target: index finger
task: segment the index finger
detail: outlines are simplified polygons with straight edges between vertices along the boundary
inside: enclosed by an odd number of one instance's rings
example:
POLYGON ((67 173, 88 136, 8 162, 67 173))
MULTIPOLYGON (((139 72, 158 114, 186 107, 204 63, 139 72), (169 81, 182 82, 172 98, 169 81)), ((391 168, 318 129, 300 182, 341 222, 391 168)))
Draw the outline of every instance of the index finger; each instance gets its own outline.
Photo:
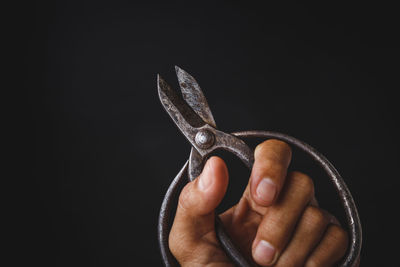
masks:
POLYGON ((256 205, 263 207, 267 207, 273 204, 277 199, 282 188, 287 174, 287 170, 291 160, 292 153, 289 145, 282 141, 274 139, 270 139, 258 145, 255 150, 255 161, 252 170, 249 183, 250 187, 250 194, 251 200, 255 202, 256 205))

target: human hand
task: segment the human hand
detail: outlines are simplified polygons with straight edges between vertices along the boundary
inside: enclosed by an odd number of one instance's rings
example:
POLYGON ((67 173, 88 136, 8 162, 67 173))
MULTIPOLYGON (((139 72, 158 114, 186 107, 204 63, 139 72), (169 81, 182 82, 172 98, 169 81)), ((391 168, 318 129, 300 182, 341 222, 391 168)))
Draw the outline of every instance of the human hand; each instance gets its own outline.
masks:
MULTIPOLYGON (((286 143, 276 140, 269 140, 258 145, 255 151, 255 160, 248 184, 238 204, 219 215, 228 233, 235 244, 249 261, 262 266, 332 266, 344 256, 348 245, 348 234, 329 213, 319 208, 314 196, 314 188, 312 180, 305 174, 298 172, 286 173, 291 159, 291 149, 286 143)), ((200 176, 185 186, 180 195, 179 202, 173 225, 169 237, 169 246, 172 253, 182 266, 233 266, 233 264, 220 246, 216 236, 215 227, 215 209, 225 195, 228 183, 228 172, 224 161, 218 157, 211 157, 207 162, 200 176)))

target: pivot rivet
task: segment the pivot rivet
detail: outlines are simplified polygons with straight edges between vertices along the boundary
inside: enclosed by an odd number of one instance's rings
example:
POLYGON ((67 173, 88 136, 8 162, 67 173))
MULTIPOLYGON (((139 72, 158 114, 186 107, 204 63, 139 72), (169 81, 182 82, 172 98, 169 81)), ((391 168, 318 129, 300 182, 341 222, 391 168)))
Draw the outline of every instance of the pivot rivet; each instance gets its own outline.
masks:
POLYGON ((214 144, 214 134, 207 130, 202 130, 198 132, 195 137, 195 141, 198 146, 204 149, 206 149, 210 147, 214 144))

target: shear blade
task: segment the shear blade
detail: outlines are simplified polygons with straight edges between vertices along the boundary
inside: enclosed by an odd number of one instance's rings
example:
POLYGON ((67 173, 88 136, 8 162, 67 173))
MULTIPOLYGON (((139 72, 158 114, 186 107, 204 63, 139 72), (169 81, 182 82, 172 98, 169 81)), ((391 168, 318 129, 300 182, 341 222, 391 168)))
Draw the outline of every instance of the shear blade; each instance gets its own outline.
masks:
MULTIPOLYGON (((203 126, 206 122, 203 121, 201 117, 199 117, 178 93, 170 87, 160 75, 157 76, 157 81, 159 97, 163 106, 167 112, 181 131, 186 135, 188 134, 187 129, 190 129, 189 125, 196 128, 203 126)), ((190 139, 192 137, 186 136, 190 139)))
POLYGON ((181 90, 183 98, 196 114, 201 117, 203 121, 212 126, 216 129, 216 124, 208 104, 206 99, 200 87, 196 81, 192 76, 182 69, 177 66, 175 66, 177 76, 181 90))

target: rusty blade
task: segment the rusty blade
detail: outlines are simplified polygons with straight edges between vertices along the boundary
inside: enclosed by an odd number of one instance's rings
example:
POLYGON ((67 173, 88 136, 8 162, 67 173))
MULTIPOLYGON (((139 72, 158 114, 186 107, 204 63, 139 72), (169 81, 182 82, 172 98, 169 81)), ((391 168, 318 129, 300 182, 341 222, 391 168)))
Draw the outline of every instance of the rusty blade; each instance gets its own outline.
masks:
POLYGON ((175 68, 181 90, 184 99, 197 115, 201 117, 203 121, 212 126, 216 129, 216 124, 208 104, 206 99, 200 87, 194 78, 188 73, 177 66, 175 68))
POLYGON ((171 88, 159 74, 157 78, 158 91, 159 97, 163 106, 178 127, 188 140, 190 143, 194 142, 195 133, 197 132, 196 129, 206 124, 191 108, 176 91, 171 88))

